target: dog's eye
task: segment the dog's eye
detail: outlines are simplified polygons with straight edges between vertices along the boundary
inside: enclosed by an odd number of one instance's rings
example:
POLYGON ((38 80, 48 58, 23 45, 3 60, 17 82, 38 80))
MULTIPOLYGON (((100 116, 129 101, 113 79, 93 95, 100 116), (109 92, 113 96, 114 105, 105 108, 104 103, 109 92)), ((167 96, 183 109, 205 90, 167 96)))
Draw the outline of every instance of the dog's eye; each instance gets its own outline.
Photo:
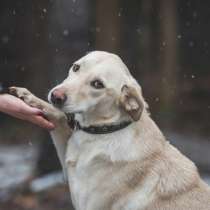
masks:
POLYGON ((76 72, 80 69, 80 65, 76 64, 73 64, 72 70, 75 72, 76 72))
POLYGON ((101 89, 105 87, 103 83, 101 82, 103 81, 97 80, 93 80, 90 84, 91 86, 97 89, 101 89))

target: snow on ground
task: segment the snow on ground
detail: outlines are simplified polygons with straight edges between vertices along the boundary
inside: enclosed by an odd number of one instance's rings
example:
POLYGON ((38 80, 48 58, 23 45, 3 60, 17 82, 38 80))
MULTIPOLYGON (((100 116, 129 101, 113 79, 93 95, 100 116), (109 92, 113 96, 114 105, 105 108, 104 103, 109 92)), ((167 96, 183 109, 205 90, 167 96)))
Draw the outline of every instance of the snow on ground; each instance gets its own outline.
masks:
POLYGON ((37 155, 37 147, 28 145, 28 146, 24 145, 12 146, 2 146, 1 144, 0 151, 0 192, 5 189, 12 188, 17 186, 22 183, 28 178, 32 175, 33 171, 36 161, 35 162, 37 155))
POLYGON ((210 185, 210 174, 208 175, 203 175, 202 177, 207 184, 210 185))

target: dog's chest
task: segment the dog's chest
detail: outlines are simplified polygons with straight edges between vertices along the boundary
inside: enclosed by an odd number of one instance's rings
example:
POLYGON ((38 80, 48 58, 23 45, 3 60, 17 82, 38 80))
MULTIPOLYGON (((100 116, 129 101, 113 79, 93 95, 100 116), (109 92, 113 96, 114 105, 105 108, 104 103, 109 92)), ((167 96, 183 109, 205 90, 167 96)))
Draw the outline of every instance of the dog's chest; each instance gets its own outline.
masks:
POLYGON ((130 143, 132 141, 131 136, 131 132, 127 134, 119 132, 117 135, 108 135, 110 136, 102 135, 95 135, 97 136, 83 134, 82 132, 78 132, 71 137, 68 144, 66 156, 66 161, 68 172, 68 177, 72 199, 73 202, 76 209, 79 210, 91 209, 89 205, 94 206, 99 206, 103 203, 107 203, 109 201, 103 199, 109 199, 110 195, 109 196, 110 192, 106 195, 107 190, 103 189, 109 189, 109 191, 114 191, 116 190, 115 184, 118 183, 118 179, 126 174, 119 171, 123 168, 121 166, 113 164, 113 162, 118 162, 131 160, 136 158, 138 149, 130 143), (128 151, 132 151, 130 155, 128 151), (122 140, 123 144, 121 142, 122 140))
POLYGON ((94 139, 87 139, 90 135, 83 135, 79 133, 72 136, 72 137, 69 141, 67 149, 66 157, 66 161, 68 173, 68 178, 70 186, 72 199, 75 206, 77 210, 84 210, 88 204, 93 194, 100 186, 99 181, 101 177, 105 176, 106 170, 103 169, 104 166, 100 157, 104 150, 104 146, 94 142, 94 139))

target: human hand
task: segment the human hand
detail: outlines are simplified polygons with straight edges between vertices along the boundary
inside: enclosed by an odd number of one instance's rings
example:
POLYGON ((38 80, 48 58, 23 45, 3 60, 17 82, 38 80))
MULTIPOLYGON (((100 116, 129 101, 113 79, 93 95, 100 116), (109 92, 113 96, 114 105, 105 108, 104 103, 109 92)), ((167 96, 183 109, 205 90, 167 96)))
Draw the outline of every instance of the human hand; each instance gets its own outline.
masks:
POLYGON ((28 121, 41 127, 46 129, 51 130, 55 127, 53 123, 44 118, 44 114, 43 114, 42 110, 32 107, 31 107, 22 101, 22 100, 11 95, 6 94, 2 94, 1 96, 0 94, 0 111, 10 115, 17 118, 28 121))

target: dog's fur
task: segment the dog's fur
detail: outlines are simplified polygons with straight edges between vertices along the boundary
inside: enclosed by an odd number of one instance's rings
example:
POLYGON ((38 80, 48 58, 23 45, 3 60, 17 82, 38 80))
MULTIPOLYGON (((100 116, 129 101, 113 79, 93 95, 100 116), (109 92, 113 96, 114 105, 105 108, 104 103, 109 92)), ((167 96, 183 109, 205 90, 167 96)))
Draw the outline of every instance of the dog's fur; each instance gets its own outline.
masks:
POLYGON ((57 126, 51 133, 54 142, 65 173, 68 179, 70 187, 72 201, 76 210, 210 210, 210 188, 201 180, 196 167, 193 163, 169 143, 165 139, 163 135, 151 118, 147 110, 147 105, 143 98, 140 87, 121 60, 118 56, 109 53, 96 51, 87 55, 76 62, 80 67, 79 72, 73 72, 71 68, 69 75, 63 83, 55 87, 49 94, 49 99, 54 90, 62 89, 68 97, 61 111, 35 97, 31 93, 24 89, 20 88, 13 88, 12 90, 27 103, 40 108, 44 110, 46 114, 57 126), (127 120, 133 120, 132 124, 121 130, 108 134, 89 134, 81 130, 75 131, 71 131, 66 121, 66 116, 62 113, 75 113, 76 119, 84 126, 116 123, 127 120), (97 90, 90 86, 90 82, 95 79, 99 79, 103 81, 105 88, 97 90))

